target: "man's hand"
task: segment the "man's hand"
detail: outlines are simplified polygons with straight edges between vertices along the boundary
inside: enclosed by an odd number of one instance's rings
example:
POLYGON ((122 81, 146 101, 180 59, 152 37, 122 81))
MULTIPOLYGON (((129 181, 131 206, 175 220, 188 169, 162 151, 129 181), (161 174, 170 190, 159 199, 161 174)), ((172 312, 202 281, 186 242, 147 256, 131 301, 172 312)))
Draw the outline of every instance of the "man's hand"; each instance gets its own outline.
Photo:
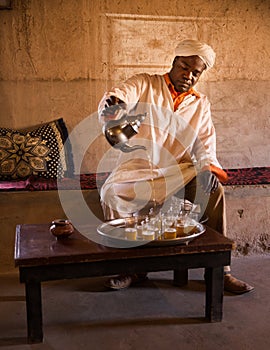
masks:
POLYGON ((126 104, 120 99, 114 96, 111 96, 107 99, 106 100, 104 106, 104 108, 101 113, 101 116, 115 116, 119 110, 124 109, 126 108, 126 104))
POLYGON ((213 193, 217 190, 219 183, 219 181, 215 174, 214 174, 209 170, 205 170, 198 174, 198 178, 201 185, 203 189, 206 193, 213 193))

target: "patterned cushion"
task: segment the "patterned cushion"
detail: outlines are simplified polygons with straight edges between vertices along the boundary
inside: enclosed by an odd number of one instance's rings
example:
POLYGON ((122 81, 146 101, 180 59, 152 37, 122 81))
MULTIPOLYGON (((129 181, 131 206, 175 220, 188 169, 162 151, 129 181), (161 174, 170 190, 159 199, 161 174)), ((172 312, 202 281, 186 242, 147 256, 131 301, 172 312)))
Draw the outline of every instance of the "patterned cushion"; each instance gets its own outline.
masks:
POLYGON ((6 128, 0 128, 0 180, 14 180, 25 179, 32 175, 48 178, 61 178, 65 176, 72 176, 74 169, 71 148, 68 138, 67 128, 62 118, 60 119, 31 128, 21 130, 17 130, 6 128), (65 142, 64 152, 61 151, 65 142))

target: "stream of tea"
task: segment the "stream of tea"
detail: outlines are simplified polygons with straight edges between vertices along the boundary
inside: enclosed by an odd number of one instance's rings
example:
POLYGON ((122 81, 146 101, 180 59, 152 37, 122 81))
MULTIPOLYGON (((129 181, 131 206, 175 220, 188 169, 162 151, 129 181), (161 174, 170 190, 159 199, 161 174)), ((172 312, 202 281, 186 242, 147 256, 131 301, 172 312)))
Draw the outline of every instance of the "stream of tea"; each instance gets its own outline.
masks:
POLYGON ((147 150, 146 149, 146 153, 149 165, 150 171, 150 175, 151 175, 150 179, 151 189, 151 200, 153 203, 153 207, 152 209, 154 214, 156 211, 157 207, 156 192, 154 176, 154 170, 153 163, 152 161, 150 152, 147 150))

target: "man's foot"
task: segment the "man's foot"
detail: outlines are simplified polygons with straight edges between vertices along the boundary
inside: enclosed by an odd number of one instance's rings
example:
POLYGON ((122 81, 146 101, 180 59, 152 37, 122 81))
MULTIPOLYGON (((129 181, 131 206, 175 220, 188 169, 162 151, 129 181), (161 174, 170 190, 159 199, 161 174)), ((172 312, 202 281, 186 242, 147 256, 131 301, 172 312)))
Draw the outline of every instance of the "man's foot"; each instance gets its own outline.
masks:
POLYGON ((225 276, 224 274, 224 291, 225 291, 236 294, 241 294, 249 292, 253 290, 254 288, 254 287, 234 277, 230 274, 226 274, 225 276))
POLYGON ((133 284, 139 283, 144 281, 147 279, 147 275, 146 273, 142 273, 140 274, 120 275, 118 276, 109 278, 104 284, 107 288, 115 290, 118 290, 130 287, 133 284))

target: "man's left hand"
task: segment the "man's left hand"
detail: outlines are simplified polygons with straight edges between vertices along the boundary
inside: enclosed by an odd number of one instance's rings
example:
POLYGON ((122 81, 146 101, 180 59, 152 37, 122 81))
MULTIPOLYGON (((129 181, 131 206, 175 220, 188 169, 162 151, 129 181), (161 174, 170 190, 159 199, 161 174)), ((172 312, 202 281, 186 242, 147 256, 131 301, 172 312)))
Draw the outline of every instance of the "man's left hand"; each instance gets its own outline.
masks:
POLYGON ((202 171, 198 176, 199 181, 204 191, 209 194, 209 193, 213 193, 217 190, 219 183, 219 181, 215 174, 213 173, 209 170, 204 170, 206 171, 202 171))

